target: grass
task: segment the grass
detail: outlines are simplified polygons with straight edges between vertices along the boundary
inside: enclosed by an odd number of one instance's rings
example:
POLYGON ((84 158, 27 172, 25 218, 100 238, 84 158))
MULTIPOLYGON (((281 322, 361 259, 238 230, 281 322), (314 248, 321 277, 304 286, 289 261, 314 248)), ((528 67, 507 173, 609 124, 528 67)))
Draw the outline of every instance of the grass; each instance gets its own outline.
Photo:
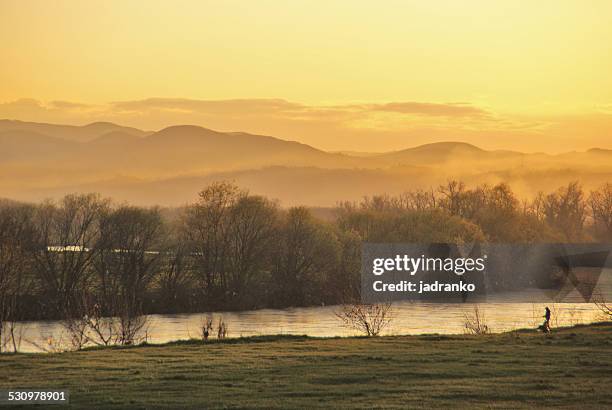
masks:
POLYGON ((18 354, 0 356, 0 390, 14 388, 70 389, 71 405, 76 408, 312 408, 321 407, 344 408, 450 407, 481 408, 611 408, 612 401, 612 322, 556 330, 549 336, 531 331, 521 331, 487 336, 439 335, 320 339, 307 337, 273 336, 237 339, 205 344, 199 341, 185 341, 156 346, 101 349, 55 354, 18 354))

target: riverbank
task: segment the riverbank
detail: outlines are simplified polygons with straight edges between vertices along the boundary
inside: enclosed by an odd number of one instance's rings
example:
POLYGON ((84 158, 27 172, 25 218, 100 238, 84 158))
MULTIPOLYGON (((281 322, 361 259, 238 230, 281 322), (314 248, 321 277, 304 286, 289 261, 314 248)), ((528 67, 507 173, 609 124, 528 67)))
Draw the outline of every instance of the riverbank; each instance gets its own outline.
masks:
POLYGON ((179 407, 218 408, 374 407, 476 407, 531 408, 535 406, 574 408, 603 408, 612 406, 612 322, 558 329, 550 336, 528 330, 484 336, 445 335, 395 336, 372 338, 313 338, 293 336, 272 336, 238 339, 205 344, 200 341, 185 341, 156 346, 98 349, 57 354, 21 354, 0 356, 0 389, 20 388, 69 389, 71 404, 76 408, 175 408, 179 407))

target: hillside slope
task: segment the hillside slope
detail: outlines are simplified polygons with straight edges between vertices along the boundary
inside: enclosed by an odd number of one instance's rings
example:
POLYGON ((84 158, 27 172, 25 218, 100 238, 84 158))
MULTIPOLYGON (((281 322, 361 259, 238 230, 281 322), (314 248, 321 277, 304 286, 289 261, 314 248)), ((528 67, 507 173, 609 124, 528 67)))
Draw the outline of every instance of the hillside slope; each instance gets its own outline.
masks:
POLYGON ((612 150, 594 148, 584 152, 571 152, 555 155, 497 150, 490 151, 462 142, 436 142, 389 153, 356 155, 326 152, 302 143, 267 136, 238 132, 221 132, 190 125, 171 126, 156 132, 147 132, 109 123, 94 123, 82 127, 0 120, 0 188, 3 196, 23 200, 37 201, 47 198, 57 198, 67 193, 95 191, 114 198, 144 205, 178 205, 192 201, 198 191, 211 182, 221 180, 233 181, 253 192, 279 199, 285 205, 330 206, 341 200, 357 200, 366 195, 381 194, 397 194, 408 190, 433 188, 451 179, 460 179, 469 184, 508 182, 520 195, 532 196, 541 191, 547 192, 576 179, 590 190, 612 180, 612 150))

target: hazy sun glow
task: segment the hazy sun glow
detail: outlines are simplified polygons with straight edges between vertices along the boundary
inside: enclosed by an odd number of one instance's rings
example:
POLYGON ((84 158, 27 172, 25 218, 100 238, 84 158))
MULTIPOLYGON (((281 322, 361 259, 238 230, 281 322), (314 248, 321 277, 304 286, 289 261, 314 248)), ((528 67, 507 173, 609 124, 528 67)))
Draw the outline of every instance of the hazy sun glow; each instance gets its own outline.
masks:
POLYGON ((612 24, 612 2, 606 0, 578 1, 362 1, 81 1, 36 1, 0 0, 0 38, 2 42, 0 72, 0 118, 80 124, 104 119, 151 130, 178 123, 193 123, 212 128, 264 133, 305 142, 322 148, 381 151, 448 139, 468 141, 489 148, 559 151, 597 146, 612 148, 612 24))

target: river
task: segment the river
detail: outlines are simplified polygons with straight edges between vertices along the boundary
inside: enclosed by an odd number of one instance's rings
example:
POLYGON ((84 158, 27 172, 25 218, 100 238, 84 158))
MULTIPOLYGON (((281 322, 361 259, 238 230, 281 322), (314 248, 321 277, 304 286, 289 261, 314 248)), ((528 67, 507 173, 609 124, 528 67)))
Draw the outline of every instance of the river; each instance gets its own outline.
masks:
MULTIPOLYGON (((149 343, 163 343, 180 339, 199 338, 201 334, 201 327, 206 317, 212 316, 215 328, 220 317, 227 324, 229 337, 278 334, 303 335, 322 337, 349 336, 359 334, 355 331, 342 326, 335 314, 338 310, 338 306, 277 309, 268 309, 234 312, 208 312, 197 314, 148 315, 147 335, 149 343)), ((537 304, 527 303, 486 303, 478 306, 491 332, 500 332, 523 328, 535 328, 543 322, 544 306, 549 305, 553 311, 552 323, 553 327, 587 323, 603 320, 603 316, 594 304, 580 303, 537 304)), ((464 332, 465 315, 473 313, 474 305, 465 304, 418 303, 398 302, 392 305, 393 318, 383 335, 409 335, 429 333, 448 334, 455 334, 464 332)), ((38 352, 64 347, 69 337, 60 321, 37 321, 35 322, 20 322, 17 331, 21 339, 20 352, 38 352)), ((214 329, 211 338, 215 336, 214 329)))

